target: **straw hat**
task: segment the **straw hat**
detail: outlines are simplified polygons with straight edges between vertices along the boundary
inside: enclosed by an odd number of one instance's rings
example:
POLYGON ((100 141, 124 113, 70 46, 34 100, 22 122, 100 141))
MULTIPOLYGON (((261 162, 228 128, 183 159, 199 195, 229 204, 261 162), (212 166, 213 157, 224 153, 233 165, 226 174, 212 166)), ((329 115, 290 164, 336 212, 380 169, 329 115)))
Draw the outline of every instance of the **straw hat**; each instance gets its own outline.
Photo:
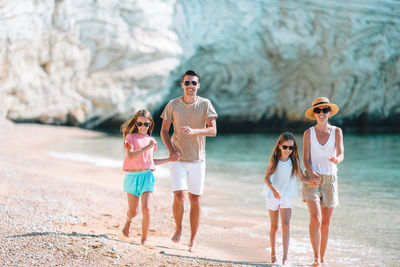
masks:
POLYGON ((331 109, 329 117, 331 117, 335 115, 339 111, 339 107, 336 104, 330 103, 329 99, 326 97, 317 97, 319 98, 315 98, 312 102, 312 106, 306 110, 305 114, 305 118, 306 117, 309 119, 315 120, 315 117, 313 112, 314 108, 322 106, 329 106, 331 109))

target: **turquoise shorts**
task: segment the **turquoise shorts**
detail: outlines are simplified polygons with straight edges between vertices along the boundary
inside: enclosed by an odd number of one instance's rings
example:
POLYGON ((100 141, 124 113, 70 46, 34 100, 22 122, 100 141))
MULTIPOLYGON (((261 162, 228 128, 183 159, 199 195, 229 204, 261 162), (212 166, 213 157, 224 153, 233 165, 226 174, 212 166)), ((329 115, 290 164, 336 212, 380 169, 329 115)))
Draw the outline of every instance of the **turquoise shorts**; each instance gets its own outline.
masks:
POLYGON ((127 173, 124 180, 124 192, 127 192, 136 196, 139 196, 148 191, 154 192, 154 185, 155 181, 153 173, 151 170, 144 170, 146 171, 136 172, 127 172, 127 173))

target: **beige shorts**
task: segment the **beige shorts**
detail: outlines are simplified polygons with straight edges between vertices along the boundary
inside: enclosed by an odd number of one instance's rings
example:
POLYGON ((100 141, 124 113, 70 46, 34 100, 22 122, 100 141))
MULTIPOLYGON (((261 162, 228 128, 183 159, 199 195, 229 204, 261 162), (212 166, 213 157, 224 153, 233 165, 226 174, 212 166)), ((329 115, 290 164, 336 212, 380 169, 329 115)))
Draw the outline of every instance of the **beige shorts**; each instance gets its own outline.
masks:
MULTIPOLYGON (((322 207, 335 207, 339 205, 338 192, 338 182, 337 184, 338 176, 336 175, 324 175, 317 173, 320 177, 320 182, 319 186, 314 186, 307 184, 303 183, 302 188, 302 197, 304 202, 309 201, 320 201, 322 207)), ((307 179, 311 176, 305 171, 305 173, 307 179)))

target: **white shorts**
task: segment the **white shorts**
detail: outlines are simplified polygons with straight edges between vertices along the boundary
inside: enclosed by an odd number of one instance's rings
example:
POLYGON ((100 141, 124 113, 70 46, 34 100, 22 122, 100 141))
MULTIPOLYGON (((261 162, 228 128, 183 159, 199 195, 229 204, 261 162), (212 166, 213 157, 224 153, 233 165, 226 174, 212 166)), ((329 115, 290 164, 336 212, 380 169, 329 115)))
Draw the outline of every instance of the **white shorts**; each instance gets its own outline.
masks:
POLYGON ((187 190, 189 192, 195 195, 201 195, 203 191, 204 182, 205 176, 205 161, 197 162, 184 162, 178 161, 176 162, 169 162, 169 167, 172 180, 172 190, 175 191, 187 190))
POLYGON ((290 208, 291 210, 292 206, 292 199, 290 198, 279 199, 275 198, 268 198, 266 199, 267 209, 269 210, 273 210, 275 211, 279 209, 290 208))

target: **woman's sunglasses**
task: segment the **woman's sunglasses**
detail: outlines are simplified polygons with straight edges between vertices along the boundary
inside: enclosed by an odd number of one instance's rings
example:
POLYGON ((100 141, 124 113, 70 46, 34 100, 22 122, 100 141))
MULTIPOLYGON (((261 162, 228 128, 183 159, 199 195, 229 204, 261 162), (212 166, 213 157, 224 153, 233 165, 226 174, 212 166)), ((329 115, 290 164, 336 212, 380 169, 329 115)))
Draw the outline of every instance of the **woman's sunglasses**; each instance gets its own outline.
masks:
POLYGON ((185 81, 184 84, 185 86, 189 86, 190 84, 190 83, 194 86, 196 86, 198 84, 197 81, 190 81, 192 82, 188 81, 185 81))
POLYGON ((325 114, 331 111, 331 108, 329 107, 321 108, 323 109, 316 107, 318 108, 314 108, 313 112, 317 114, 319 114, 321 111, 325 114))
POLYGON ((135 124, 139 127, 143 126, 142 125, 146 127, 149 127, 151 124, 147 122, 143 123, 142 122, 138 122, 135 124))
POLYGON ((294 146, 281 145, 283 146, 281 147, 285 150, 290 149, 288 150, 293 150, 294 148, 294 146))

